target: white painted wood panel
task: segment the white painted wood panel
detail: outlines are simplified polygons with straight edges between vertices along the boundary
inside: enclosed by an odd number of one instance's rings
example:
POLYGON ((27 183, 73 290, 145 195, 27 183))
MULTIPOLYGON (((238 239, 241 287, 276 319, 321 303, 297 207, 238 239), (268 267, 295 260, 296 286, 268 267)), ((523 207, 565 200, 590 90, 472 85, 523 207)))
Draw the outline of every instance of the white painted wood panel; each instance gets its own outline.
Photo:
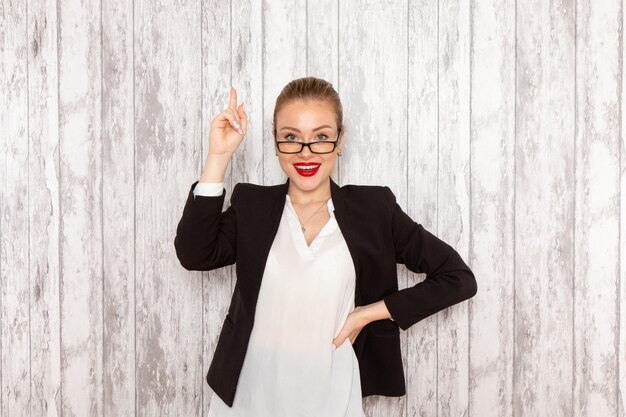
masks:
POLYGON ((60 266, 61 364, 61 415, 103 416, 103 342, 102 215, 102 188, 101 59, 100 6, 96 3, 77 4, 68 0, 58 1, 59 141, 60 176, 59 187, 61 222, 60 227, 60 266))
POLYGON ((202 289, 201 274, 184 271, 176 257, 173 244, 177 224, 191 183, 189 179, 197 176, 199 143, 201 132, 201 2, 157 2, 136 0, 134 4, 135 136, 135 155, 136 305, 136 416, 199 416, 202 410, 202 392, 206 387, 203 362, 202 289))
POLYGON ((576 132, 575 153, 574 264, 574 364, 573 416, 617 416, 618 345, 614 336, 618 323, 619 255, 619 186, 620 162, 619 141, 620 111, 619 94, 620 58, 619 53, 620 1, 607 0, 599 2, 581 1, 576 2, 576 132))
POLYGON ((58 58, 58 12, 56 1, 28 2, 28 14, 29 52, 28 56, 29 150, 28 167, 29 199, 28 214, 29 218, 30 264, 30 367, 31 373, 30 416, 61 415, 61 323, 60 290, 60 212, 59 95, 58 58))
POLYGON ((530 1, 517 8, 516 111, 515 237, 514 355, 513 362, 514 416, 569 416, 573 414, 573 344, 574 226, 574 180, 575 88, 574 45, 575 3, 571 1, 552 3, 541 1, 530 1))
MULTIPOLYGON (((407 199, 406 212, 411 218, 433 234, 437 232, 438 148, 439 111, 438 100, 439 63, 438 42, 438 1, 432 0, 419 2, 409 2, 407 92, 408 96, 407 117, 408 126, 407 135, 407 199)), ((404 344, 403 350, 407 393, 406 398, 406 415, 425 417, 437 415, 437 314, 424 319, 401 334, 404 344)), ((401 266, 401 271, 399 289, 415 285, 425 279, 425 274, 416 274, 401 266)))
MULTIPOLYGON (((470 190, 470 125, 469 20, 469 2, 451 0, 439 2, 439 125, 437 215, 437 236, 455 248, 462 258, 467 260, 470 240, 469 204, 470 190)), ((468 414, 468 372, 469 368, 468 307, 470 301, 452 306, 438 314, 438 334, 437 338, 438 366, 437 396, 438 400, 437 414, 459 416, 468 414)))
POLYGON ((513 413, 512 401, 513 397, 514 303, 514 241, 515 155, 515 1, 503 0, 492 3, 471 2, 470 36, 472 40, 470 55, 471 88, 470 153, 470 264, 478 281, 478 293, 469 305, 469 415, 510 417, 513 413))
POLYGON ((305 76, 307 67, 306 42, 307 29, 306 18, 306 0, 293 1, 281 0, 263 1, 262 20, 262 36, 264 41, 262 47, 263 95, 262 111, 263 123, 263 137, 258 139, 263 141, 263 175, 261 184, 276 184, 285 182, 287 177, 280 167, 276 154, 274 140, 272 132, 273 126, 273 116, 276 99, 283 87, 291 80, 305 76))
MULTIPOLYGON (((231 39, 228 51, 228 59, 231 83, 237 90, 237 105, 244 103, 244 109, 248 116, 248 132, 235 154, 231 163, 232 171, 230 177, 232 187, 238 182, 262 183, 267 166, 276 165, 274 153, 264 146, 267 138, 264 134, 263 114, 264 80, 263 61, 264 57, 263 50, 264 41, 263 29, 263 3, 258 0, 246 0, 248 1, 233 2, 231 20, 231 39)), ((218 106, 213 114, 226 108, 228 104, 230 85, 226 85, 219 92, 218 106)), ((270 32, 281 34, 282 29, 271 27, 270 32)), ((228 77, 224 77, 224 81, 228 81, 228 77)), ((272 141, 267 142, 272 145, 272 141)))
POLYGON ((619 207, 620 222, 619 227, 619 258, 615 261, 619 262, 619 274, 618 297, 619 308, 618 313, 618 324, 615 328, 618 347, 617 364, 618 369, 617 386, 617 415, 621 417, 626 416, 626 410, 624 402, 626 395, 626 358, 624 354, 626 350, 626 308, 621 307, 626 305, 626 268, 621 267, 622 261, 626 262, 626 232, 624 219, 626 219, 626 157, 626 151, 624 138, 626 138, 626 119, 624 109, 626 105, 624 92, 626 91, 626 78, 623 73, 626 59, 626 49, 624 43, 626 36, 624 32, 626 12, 623 0, 618 15, 621 24, 618 38, 621 44, 618 53, 621 57, 620 66, 620 79, 619 91, 620 109, 619 120, 620 124, 619 137, 620 171, 619 184, 620 188, 619 207))
POLYGON ((28 179, 28 56, 29 50, 26 36, 27 26, 26 3, 5 4, 0 15, 0 46, 2 62, 0 62, 0 93, 3 107, 0 113, 0 232, 2 238, 0 245, 0 347, 3 353, 0 363, 0 416, 20 415, 29 413, 30 385, 31 378, 29 350, 30 342, 29 250, 28 215, 29 198, 28 179))
MULTIPOLYGON (((306 18, 307 29, 306 36, 306 71, 305 75, 309 75, 324 79, 332 84, 334 89, 341 95, 341 87, 339 83, 339 69, 342 65, 339 59, 341 48, 338 40, 340 28, 339 23, 339 3, 334 0, 321 0, 316 2, 307 1, 306 18)), ((341 158, 338 157, 334 178, 340 181, 338 176, 340 172, 341 158)))
POLYGON ((135 317, 135 160, 135 140, 133 25, 133 1, 102 2, 102 164, 103 182, 102 186, 103 274, 103 351, 104 416, 122 416, 135 409, 135 354, 136 350, 135 341, 136 324, 135 317))

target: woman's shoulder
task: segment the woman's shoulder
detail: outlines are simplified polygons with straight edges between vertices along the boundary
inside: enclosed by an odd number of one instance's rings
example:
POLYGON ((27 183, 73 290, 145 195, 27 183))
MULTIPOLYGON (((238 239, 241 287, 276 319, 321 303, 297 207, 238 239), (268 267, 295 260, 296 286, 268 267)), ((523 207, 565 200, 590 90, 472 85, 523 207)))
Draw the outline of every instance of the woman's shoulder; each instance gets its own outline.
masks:
POLYGON ((282 193, 286 193, 286 184, 264 185, 248 182, 237 182, 233 188, 233 194, 238 200, 251 201, 249 200, 260 201, 270 201, 272 200, 282 193))
POLYGON ((248 182, 239 182, 234 185, 233 190, 236 188, 247 191, 252 192, 256 192, 263 193, 275 191, 276 192, 280 191, 286 184, 281 184, 265 185, 248 182))
POLYGON ((374 195, 388 195, 393 193, 389 187, 385 185, 367 184, 346 184, 340 187, 342 191, 359 195, 365 195, 369 196, 374 195))
POLYGON ((341 193, 344 199, 350 202, 351 206, 356 207, 361 207, 369 211, 375 211, 382 210, 379 214, 390 212, 394 209, 396 201, 395 196, 389 187, 385 185, 365 184, 346 184, 341 187, 341 193))
POLYGON ((356 184, 351 183, 340 186, 340 188, 345 189, 349 191, 360 192, 382 192, 386 190, 390 188, 384 185, 368 184, 356 184))

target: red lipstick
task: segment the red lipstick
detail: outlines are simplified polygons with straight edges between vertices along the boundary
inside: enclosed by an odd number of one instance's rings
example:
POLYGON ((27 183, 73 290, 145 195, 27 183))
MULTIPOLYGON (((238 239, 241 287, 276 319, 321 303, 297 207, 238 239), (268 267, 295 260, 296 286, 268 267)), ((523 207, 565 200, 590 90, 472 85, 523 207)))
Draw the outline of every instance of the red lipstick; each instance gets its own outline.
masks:
POLYGON ((312 176, 316 174, 321 164, 320 163, 308 162, 302 162, 294 164, 293 164, 297 172, 302 176, 308 177, 312 176))

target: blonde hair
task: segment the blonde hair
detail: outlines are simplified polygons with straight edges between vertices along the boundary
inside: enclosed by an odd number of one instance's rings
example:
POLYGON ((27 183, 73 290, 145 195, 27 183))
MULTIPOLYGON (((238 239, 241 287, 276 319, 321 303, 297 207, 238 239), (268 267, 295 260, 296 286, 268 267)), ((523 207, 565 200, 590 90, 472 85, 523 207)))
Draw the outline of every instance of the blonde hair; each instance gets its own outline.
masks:
POLYGON ((331 83, 325 80, 310 76, 305 77, 293 80, 284 87, 278 96, 276 100, 273 117, 273 134, 276 138, 276 116, 278 112, 284 105, 293 100, 308 100, 329 101, 333 107, 336 115, 337 128, 340 129, 343 127, 343 108, 338 93, 333 87, 331 83))

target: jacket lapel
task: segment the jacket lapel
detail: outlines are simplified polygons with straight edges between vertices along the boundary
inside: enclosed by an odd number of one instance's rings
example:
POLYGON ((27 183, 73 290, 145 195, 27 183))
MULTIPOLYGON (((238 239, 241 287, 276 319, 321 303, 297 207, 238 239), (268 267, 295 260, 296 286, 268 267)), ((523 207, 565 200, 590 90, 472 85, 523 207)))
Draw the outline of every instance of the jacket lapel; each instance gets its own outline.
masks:
MULTIPOLYGON (((245 305, 250 307, 252 312, 255 311, 265 267, 268 259, 272 244, 275 238, 281 219, 288 187, 288 180, 283 184, 266 187, 268 191, 262 200, 250 201, 250 216, 251 232, 249 239, 257 243, 249 247, 255 252, 249 256, 250 261, 247 265, 238 267, 246 268, 250 271, 249 275, 250 279, 242 289, 242 296, 245 305)), ((251 327, 254 321, 249 321, 251 327)))
MULTIPOLYGON (((359 285, 360 269, 359 255, 357 241, 358 237, 356 233, 357 227, 356 220, 350 214, 348 203, 344 197, 344 193, 341 187, 330 178, 330 184, 331 196, 333 203, 335 217, 350 252, 355 268, 356 277, 355 292, 355 306, 362 305, 362 299, 359 285)), ((284 207, 286 196, 289 186, 289 177, 285 182, 274 188, 270 204, 270 210, 267 217, 269 230, 264 235, 267 239, 263 246, 265 251, 259 255, 260 259, 267 259, 268 255, 277 232, 284 207)), ((260 290, 260 285, 263 273, 263 269, 254 275, 259 279, 256 288, 260 290)), ((265 264, 261 267, 264 268, 265 264)))
POLYGON ((348 203, 344 197, 344 190, 336 184, 331 177, 331 195, 333 202, 335 217, 348 248, 352 258, 355 269, 356 278, 355 289, 355 307, 363 304, 360 289, 360 258, 358 248, 356 244, 358 238, 356 234, 357 226, 355 217, 351 215, 349 208, 348 203))

